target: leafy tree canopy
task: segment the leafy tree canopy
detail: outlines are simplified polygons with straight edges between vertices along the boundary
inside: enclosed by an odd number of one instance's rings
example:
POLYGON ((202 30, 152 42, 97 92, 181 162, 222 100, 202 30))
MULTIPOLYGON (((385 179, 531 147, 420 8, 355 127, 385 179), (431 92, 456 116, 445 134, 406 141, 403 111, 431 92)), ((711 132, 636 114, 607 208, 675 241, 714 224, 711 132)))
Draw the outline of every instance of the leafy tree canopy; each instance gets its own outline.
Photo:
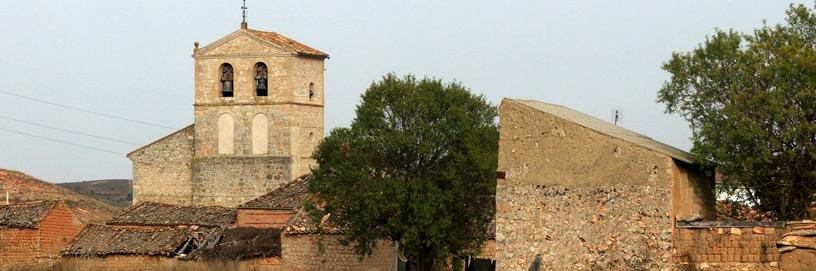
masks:
POLYGON ((664 103, 669 113, 678 113, 689 121, 693 132, 693 153, 701 161, 715 165, 725 175, 724 186, 731 191, 742 191, 750 202, 763 211, 772 211, 781 219, 802 219, 810 216, 808 208, 815 200, 816 186, 816 15, 803 5, 791 5, 787 12, 786 24, 773 26, 765 25, 748 34, 719 30, 691 52, 675 53, 662 67, 672 75, 659 92, 658 101, 664 103))
POLYGON ((370 254, 377 240, 390 240, 399 243, 401 254, 420 270, 449 265, 452 260, 475 254, 486 238, 487 226, 493 214, 489 207, 494 201, 498 142, 497 109, 486 101, 484 97, 472 94, 463 85, 432 79, 418 80, 411 75, 401 78, 389 73, 381 81, 373 83, 363 95, 350 128, 335 128, 314 153, 318 166, 313 170, 310 191, 319 195, 322 212, 330 213, 329 222, 344 229, 347 240, 352 242, 357 253, 361 255, 370 254))

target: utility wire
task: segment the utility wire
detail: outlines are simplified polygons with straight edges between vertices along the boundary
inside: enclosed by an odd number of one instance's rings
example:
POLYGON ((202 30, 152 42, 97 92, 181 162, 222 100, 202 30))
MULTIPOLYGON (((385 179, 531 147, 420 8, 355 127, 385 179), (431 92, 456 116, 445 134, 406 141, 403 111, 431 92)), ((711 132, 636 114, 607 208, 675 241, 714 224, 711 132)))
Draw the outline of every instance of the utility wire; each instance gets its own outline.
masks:
POLYGON ((0 119, 4 119, 13 121, 27 124, 45 128, 56 130, 69 133, 106 140, 122 143, 138 146, 140 146, 143 144, 123 140, 112 138, 85 133, 46 125, 28 121, 17 119, 0 115, 0 119))
POLYGON ((45 137, 28 133, 18 131, 0 127, 0 130, 21 135, 23 135, 41 139, 44 140, 60 143, 74 146, 104 152, 121 155, 126 155, 122 153, 105 149, 84 145, 69 142, 45 137))
POLYGON ((175 130, 176 128, 166 126, 157 124, 154 124, 137 120, 130 119, 99 112, 84 109, 72 106, 60 104, 17 94, 0 90, 0 93, 28 100, 37 102, 68 109, 86 113, 105 117, 120 120, 126 121, 143 125, 172 130, 175 130))

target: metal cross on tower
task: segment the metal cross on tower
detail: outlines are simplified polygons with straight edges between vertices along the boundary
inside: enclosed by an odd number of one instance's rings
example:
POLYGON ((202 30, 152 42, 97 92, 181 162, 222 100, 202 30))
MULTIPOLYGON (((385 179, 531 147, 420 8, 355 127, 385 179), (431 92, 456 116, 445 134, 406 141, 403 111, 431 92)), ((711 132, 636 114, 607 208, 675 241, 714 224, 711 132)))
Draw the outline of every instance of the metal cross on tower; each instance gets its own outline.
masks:
POLYGON ((246 15, 247 8, 246 5, 246 0, 242 0, 242 7, 241 5, 242 13, 242 19, 241 26, 244 30, 245 29, 247 28, 246 15))

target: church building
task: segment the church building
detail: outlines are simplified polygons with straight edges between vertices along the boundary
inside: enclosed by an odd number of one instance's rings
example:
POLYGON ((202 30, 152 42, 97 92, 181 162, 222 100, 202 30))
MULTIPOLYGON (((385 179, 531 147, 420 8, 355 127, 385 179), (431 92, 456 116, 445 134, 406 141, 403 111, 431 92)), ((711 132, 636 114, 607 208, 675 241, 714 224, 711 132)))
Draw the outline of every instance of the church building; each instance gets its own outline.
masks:
POLYGON ((183 205, 219 205, 233 207, 267 193, 308 172, 314 161, 310 156, 324 136, 324 61, 329 55, 277 33, 249 29, 244 21, 238 30, 200 49, 197 41, 193 50, 195 84, 194 123, 128 154, 133 163, 133 203, 147 201, 183 205))

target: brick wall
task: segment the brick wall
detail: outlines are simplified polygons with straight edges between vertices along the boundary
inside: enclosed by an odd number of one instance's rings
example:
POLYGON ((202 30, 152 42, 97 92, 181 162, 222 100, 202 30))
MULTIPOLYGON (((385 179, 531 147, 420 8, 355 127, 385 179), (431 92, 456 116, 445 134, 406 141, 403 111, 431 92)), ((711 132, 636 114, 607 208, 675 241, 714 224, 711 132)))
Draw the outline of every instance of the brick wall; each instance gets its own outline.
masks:
POLYGON ((40 224, 39 230, 41 246, 42 257, 51 259, 55 259, 59 257, 59 252, 66 247, 67 243, 71 241, 81 229, 81 225, 75 223, 71 210, 63 203, 59 203, 40 224))
POLYGON ((338 235, 284 235, 282 239, 282 258, 284 267, 288 270, 300 271, 315 270, 393 270, 396 262, 396 251, 394 246, 390 242, 382 241, 378 243, 378 246, 373 255, 364 258, 362 262, 358 261, 358 257, 353 251, 352 247, 340 245, 339 241, 342 237, 338 235), (322 242, 322 254, 319 250, 321 246, 318 242, 322 242))
POLYGON ((237 217, 236 226, 241 227, 271 228, 280 228, 285 225, 294 213, 292 210, 275 210, 253 209, 238 209, 238 213, 237 217))
POLYGON ((700 265, 723 269, 742 267, 748 267, 754 270, 777 270, 779 256, 776 247, 776 243, 785 231, 785 228, 763 227, 738 228, 734 227, 719 227, 717 228, 676 228, 674 235, 674 249, 673 258, 676 265, 681 266, 686 265, 700 267, 700 265))
POLYGON ((38 229, 22 228, 6 228, 0 227, 0 269, 6 267, 50 263, 59 257, 59 252, 78 232, 81 225, 75 224, 73 216, 69 208, 63 203, 59 203, 40 223, 38 229))
POLYGON ((780 262, 780 256, 776 248, 776 244, 785 233, 803 228, 813 228, 814 223, 792 222, 741 222, 719 221, 703 221, 690 223, 678 222, 673 235, 673 261, 678 268, 716 270, 737 270, 741 269, 754 270, 779 270, 780 262))
POLYGON ((0 267, 6 267, 18 265, 28 265, 37 263, 40 253, 40 248, 39 244, 40 240, 39 229, 17 228, 4 228, 0 227, 0 267))

